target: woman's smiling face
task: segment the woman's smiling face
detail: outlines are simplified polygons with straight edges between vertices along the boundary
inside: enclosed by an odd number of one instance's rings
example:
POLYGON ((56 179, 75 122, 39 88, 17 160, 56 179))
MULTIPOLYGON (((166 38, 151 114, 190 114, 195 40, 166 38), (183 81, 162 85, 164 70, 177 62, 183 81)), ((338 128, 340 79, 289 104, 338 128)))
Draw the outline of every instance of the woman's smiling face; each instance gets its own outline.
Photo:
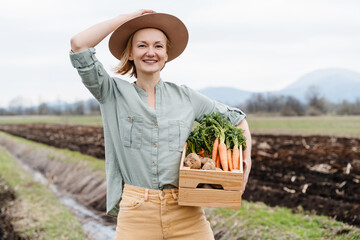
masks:
POLYGON ((133 60, 136 68, 137 75, 142 74, 146 75, 155 73, 160 72, 168 58, 167 51, 167 39, 164 33, 158 29, 151 28, 147 28, 139 30, 135 33, 133 39, 131 52, 128 60, 133 60))

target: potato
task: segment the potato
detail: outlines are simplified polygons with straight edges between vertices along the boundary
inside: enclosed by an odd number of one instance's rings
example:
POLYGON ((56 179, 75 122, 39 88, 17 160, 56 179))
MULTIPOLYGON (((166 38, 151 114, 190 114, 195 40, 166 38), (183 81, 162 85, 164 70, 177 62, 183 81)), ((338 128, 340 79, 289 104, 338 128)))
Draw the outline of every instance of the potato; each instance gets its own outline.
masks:
POLYGON ((190 153, 185 159, 184 163, 186 167, 190 167, 192 169, 200 169, 201 167, 201 161, 199 157, 196 153, 190 153))
POLYGON ((215 163, 210 159, 212 161, 208 161, 203 165, 202 169, 205 170, 216 170, 215 163))

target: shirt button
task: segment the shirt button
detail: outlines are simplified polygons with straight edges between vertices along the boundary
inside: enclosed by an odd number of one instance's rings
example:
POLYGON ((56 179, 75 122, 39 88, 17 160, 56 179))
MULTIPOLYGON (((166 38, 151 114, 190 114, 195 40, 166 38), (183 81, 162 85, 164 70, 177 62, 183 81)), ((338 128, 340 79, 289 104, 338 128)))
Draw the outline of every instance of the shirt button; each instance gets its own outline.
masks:
POLYGON ((156 143, 152 146, 157 147, 157 144, 156 143))
POLYGON ((131 118, 129 115, 128 117, 129 121, 131 118))
POLYGON ((153 180, 153 183, 156 183, 156 180, 153 180))
POLYGON ((154 127, 157 128, 159 126, 156 124, 154 124, 154 127))
POLYGON ((156 164, 153 160, 152 164, 155 165, 156 164))

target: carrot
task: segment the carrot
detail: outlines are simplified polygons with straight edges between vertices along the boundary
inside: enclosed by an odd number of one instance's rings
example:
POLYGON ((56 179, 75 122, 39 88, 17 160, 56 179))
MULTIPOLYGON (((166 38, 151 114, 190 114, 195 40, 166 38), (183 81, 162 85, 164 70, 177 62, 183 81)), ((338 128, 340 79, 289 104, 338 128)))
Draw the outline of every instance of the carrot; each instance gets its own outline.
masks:
POLYGON ((219 138, 216 138, 213 145, 212 156, 212 161, 213 159, 216 163, 216 161, 218 154, 219 138))
POLYGON ((202 148, 197 154, 202 157, 206 156, 205 155, 205 150, 202 148))
POLYGON ((238 169, 239 171, 239 148, 238 148, 235 146, 234 145, 232 158, 233 162, 233 165, 234 169, 238 169))
POLYGON ((233 169, 233 165, 232 158, 231 149, 227 149, 227 157, 229 170, 232 171, 233 169))
POLYGON ((228 171, 227 155, 227 151, 226 144, 224 142, 220 142, 219 147, 219 153, 220 157, 221 165, 224 171, 228 171))
POLYGON ((220 162, 220 158, 219 154, 217 154, 216 161, 216 167, 219 168, 221 167, 220 162))

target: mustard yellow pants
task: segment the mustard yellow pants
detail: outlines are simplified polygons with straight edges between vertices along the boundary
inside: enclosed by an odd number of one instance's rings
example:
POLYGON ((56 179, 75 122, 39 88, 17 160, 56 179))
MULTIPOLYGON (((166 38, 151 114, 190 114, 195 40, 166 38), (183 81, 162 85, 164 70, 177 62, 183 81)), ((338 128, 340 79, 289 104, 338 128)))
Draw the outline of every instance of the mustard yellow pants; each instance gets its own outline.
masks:
POLYGON ((125 184, 122 197, 120 204, 120 210, 117 219, 117 223, 115 240, 160 240, 164 239, 175 240, 214 240, 213 232, 205 216, 204 211, 201 207, 183 206, 178 205, 178 188, 171 189, 157 190, 142 188, 125 184))

